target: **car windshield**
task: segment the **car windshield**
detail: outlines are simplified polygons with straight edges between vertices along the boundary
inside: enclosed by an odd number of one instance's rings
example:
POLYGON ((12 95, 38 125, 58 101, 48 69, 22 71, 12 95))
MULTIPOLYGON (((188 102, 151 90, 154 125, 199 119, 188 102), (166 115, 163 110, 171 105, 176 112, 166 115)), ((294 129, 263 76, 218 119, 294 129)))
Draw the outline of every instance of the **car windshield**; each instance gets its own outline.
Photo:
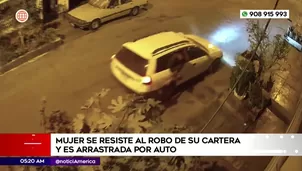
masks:
POLYGON ((122 48, 116 55, 116 59, 118 60, 125 66, 134 72, 140 75, 141 76, 145 76, 148 64, 148 60, 147 60, 143 58, 126 48, 122 48))
POLYGON ((107 0, 88 0, 88 3, 93 6, 99 8, 101 8, 102 4, 107 0))

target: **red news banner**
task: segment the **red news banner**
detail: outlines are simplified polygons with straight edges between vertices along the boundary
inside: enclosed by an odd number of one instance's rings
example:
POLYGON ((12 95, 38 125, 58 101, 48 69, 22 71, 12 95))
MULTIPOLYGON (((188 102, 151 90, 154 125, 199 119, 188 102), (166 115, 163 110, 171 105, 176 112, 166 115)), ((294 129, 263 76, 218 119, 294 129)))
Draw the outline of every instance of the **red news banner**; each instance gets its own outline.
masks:
POLYGON ((49 134, 0 134, 0 156, 51 156, 51 135, 49 134))

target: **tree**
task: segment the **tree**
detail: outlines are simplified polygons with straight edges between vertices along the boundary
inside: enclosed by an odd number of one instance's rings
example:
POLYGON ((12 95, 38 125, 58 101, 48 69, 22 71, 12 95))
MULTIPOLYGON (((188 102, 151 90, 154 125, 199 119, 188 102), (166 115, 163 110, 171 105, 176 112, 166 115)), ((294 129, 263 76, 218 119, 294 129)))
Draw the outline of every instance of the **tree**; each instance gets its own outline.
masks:
POLYGON ((272 77, 276 72, 280 71, 282 65, 286 65, 287 60, 287 56, 290 50, 290 46, 288 44, 283 38, 284 37, 278 34, 276 35, 275 35, 270 45, 270 52, 261 59, 260 58, 260 63, 261 67, 259 75, 260 81, 262 86, 268 90, 269 86, 269 83, 273 82, 272 77))
POLYGON ((246 30, 248 34, 248 41, 250 44, 249 51, 252 52, 256 47, 262 36, 262 41, 261 41, 258 49, 256 53, 256 54, 258 57, 258 58, 265 55, 267 53, 268 47, 270 43, 268 34, 261 25, 259 21, 260 20, 247 20, 246 26, 246 30))
POLYGON ((254 81, 255 79, 255 72, 253 63, 250 63, 247 70, 245 71, 243 70, 246 65, 248 64, 248 60, 246 60, 244 56, 239 55, 236 60, 236 64, 233 68, 230 79, 230 86, 233 87, 237 81, 238 80, 238 76, 243 72, 243 75, 241 79, 236 86, 234 92, 237 97, 242 100, 246 97, 250 83, 254 81))
POLYGON ((257 113, 263 109, 269 104, 268 99, 262 94, 263 89, 267 91, 270 91, 274 81, 272 76, 277 72, 280 71, 280 67, 286 63, 286 58, 289 52, 289 47, 288 43, 284 40, 282 36, 278 34, 271 39, 270 39, 268 34, 261 25, 259 21, 253 20, 247 20, 247 31, 249 35, 248 40, 250 44, 250 48, 245 52, 237 56, 236 65, 233 69, 232 74, 230 79, 231 87, 233 87, 239 76, 243 73, 243 75, 239 81, 235 88, 234 94, 242 100, 248 95, 248 103, 251 109, 257 113), (252 52, 255 48, 260 40, 260 39, 263 34, 263 40, 260 44, 255 56, 252 60, 252 62, 248 62, 250 61, 252 52), (249 63, 247 70, 243 71, 243 69, 249 63), (257 110, 253 109, 257 108, 257 110))

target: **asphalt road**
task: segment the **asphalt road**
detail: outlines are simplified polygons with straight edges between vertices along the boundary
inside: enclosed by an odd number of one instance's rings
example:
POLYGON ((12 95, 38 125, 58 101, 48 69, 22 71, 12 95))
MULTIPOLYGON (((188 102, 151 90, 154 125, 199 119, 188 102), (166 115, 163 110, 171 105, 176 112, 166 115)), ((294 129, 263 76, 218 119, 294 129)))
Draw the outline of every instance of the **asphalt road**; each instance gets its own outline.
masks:
MULTIPOLYGON (((126 18, 106 24, 100 30, 88 34, 84 31, 73 30, 71 27, 66 27, 66 32, 70 32, 72 37, 61 47, 37 59, 19 67, 12 71, 0 76, 0 113, 1 117, 0 132, 37 132, 41 130, 39 124, 40 120, 39 111, 41 102, 41 98, 46 97, 48 102, 47 110, 65 109, 72 114, 77 113, 81 104, 94 93, 104 88, 111 88, 111 98, 125 93, 125 89, 114 79, 110 73, 109 66, 110 58, 120 47, 124 43, 146 35, 165 30, 178 31, 197 34, 208 39, 222 48, 225 54, 224 58, 227 64, 233 64, 235 54, 243 51, 248 47, 247 38, 244 27, 245 21, 239 19, 239 9, 250 8, 248 9, 256 8, 261 9, 272 8, 274 4, 272 0, 262 1, 254 1, 234 0, 224 1, 220 0, 204 1, 187 0, 183 1, 167 0, 163 1, 157 0, 150 0, 152 6, 147 12, 143 12, 140 16, 133 18, 126 18)), ((272 22, 278 26, 287 27, 287 21, 282 20, 272 22)), ((227 76, 225 72, 218 72, 216 75, 210 76, 219 78, 227 76)), ((291 6, 286 3, 281 3, 280 8, 288 8, 291 6)))

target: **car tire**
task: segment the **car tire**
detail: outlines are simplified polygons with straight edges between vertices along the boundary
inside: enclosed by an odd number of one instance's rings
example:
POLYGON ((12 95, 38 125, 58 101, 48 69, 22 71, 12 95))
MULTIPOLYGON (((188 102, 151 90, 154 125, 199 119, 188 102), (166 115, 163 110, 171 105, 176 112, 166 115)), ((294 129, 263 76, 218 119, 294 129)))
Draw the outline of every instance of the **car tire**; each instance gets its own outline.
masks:
POLYGON ((217 72, 220 67, 221 63, 221 59, 219 58, 214 60, 209 68, 209 70, 208 70, 210 74, 213 74, 217 72))
POLYGON ((139 14, 140 10, 140 8, 136 6, 137 7, 132 8, 130 14, 132 16, 137 16, 139 14))
POLYGON ((90 27, 90 29, 93 30, 97 30, 99 27, 100 29, 101 23, 100 19, 95 19, 91 22, 90 27))

